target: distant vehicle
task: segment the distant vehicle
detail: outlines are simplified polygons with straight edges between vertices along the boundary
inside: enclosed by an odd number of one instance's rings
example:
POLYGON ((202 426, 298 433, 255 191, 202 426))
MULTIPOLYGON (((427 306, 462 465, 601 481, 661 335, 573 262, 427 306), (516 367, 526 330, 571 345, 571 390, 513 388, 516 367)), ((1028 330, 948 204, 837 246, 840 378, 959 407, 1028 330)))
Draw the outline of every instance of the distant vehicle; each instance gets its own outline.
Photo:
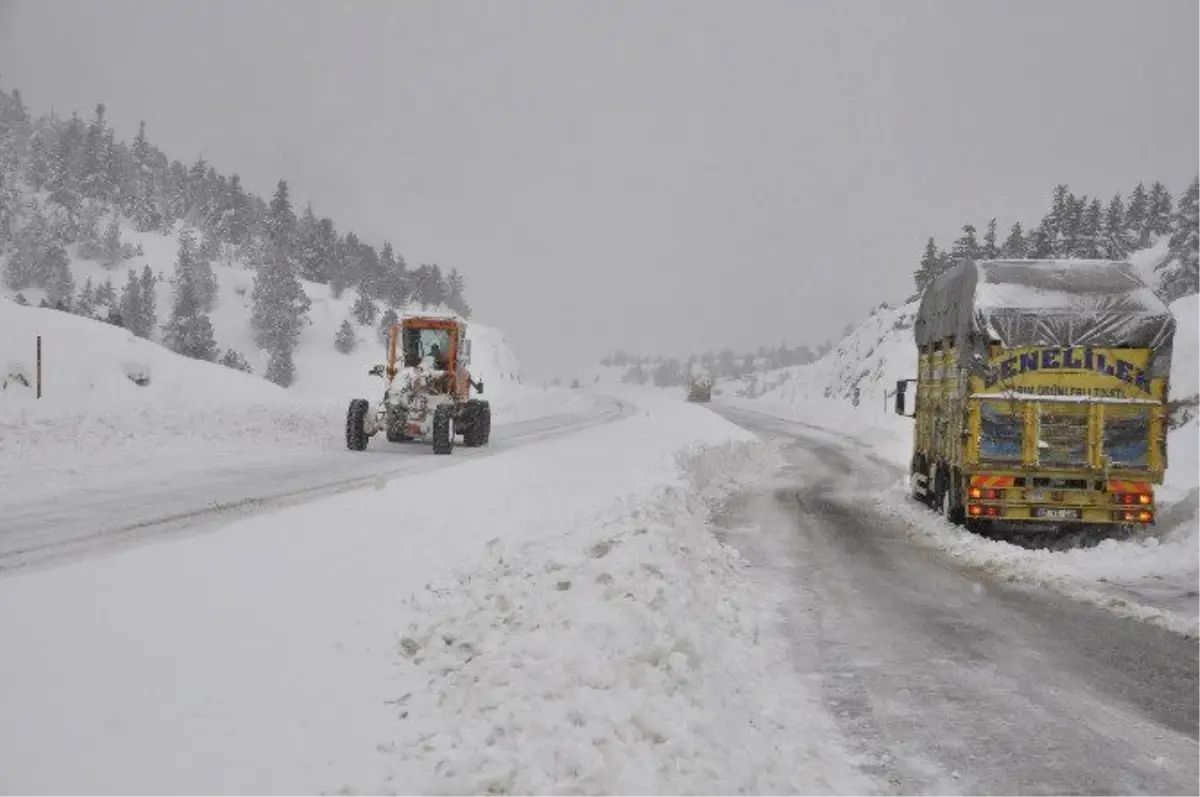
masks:
POLYGON ((571 385, 571 389, 581 389, 580 379, 573 379, 571 385))
POLYGON ((914 329, 919 358, 918 378, 898 381, 894 411, 916 418, 910 472, 912 494, 956 523, 982 529, 985 524, 1016 523, 1039 533, 1047 527, 1108 527, 1155 522, 1154 485, 1162 483, 1167 463, 1166 446, 1168 381, 1176 322, 1167 306, 1140 280, 1130 263, 1098 260, 995 260, 961 262, 933 281, 923 293, 914 329), (905 390, 915 381, 915 397, 905 390))
POLYGON ((470 342, 466 336, 466 323, 454 317, 424 315, 406 317, 393 326, 389 333, 387 363, 374 366, 368 374, 382 377, 385 383, 384 398, 372 408, 367 399, 353 399, 348 408, 345 431, 347 447, 360 452, 367 447, 368 439, 383 430, 389 442, 428 441, 435 454, 451 454, 455 436, 461 436, 467 448, 487 445, 490 438, 491 416, 489 402, 468 396, 471 388, 482 394, 483 381, 473 381, 467 369, 470 358, 470 342))

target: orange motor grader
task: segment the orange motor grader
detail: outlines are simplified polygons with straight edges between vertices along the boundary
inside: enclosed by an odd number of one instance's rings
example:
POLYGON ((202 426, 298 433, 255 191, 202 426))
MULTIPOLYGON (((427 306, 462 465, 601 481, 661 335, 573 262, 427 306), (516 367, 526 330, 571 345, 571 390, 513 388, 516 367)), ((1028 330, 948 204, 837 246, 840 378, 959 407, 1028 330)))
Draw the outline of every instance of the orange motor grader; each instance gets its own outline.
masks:
POLYGON ((350 450, 363 451, 370 438, 382 430, 389 442, 431 442, 434 454, 451 454, 457 436, 467 448, 488 445, 490 437, 491 417, 489 402, 469 396, 472 388, 479 394, 483 393, 483 382, 472 380, 467 368, 470 358, 470 342, 466 336, 466 323, 456 317, 421 315, 404 317, 390 329, 387 346, 387 363, 374 366, 368 374, 381 377, 385 383, 383 399, 374 405, 362 397, 351 400, 346 419, 346 443, 350 450))

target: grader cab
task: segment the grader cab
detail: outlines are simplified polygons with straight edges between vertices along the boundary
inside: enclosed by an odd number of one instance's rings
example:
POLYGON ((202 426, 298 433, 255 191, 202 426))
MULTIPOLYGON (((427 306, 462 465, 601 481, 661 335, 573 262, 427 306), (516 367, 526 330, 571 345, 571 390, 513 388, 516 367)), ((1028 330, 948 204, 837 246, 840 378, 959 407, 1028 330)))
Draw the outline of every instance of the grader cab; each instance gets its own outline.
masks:
POLYGON ((387 344, 387 362, 373 367, 368 374, 383 378, 385 386, 382 400, 373 405, 365 399, 352 399, 346 421, 346 443, 350 450, 364 451, 370 438, 382 430, 389 442, 431 442, 434 454, 450 454, 457 436, 468 447, 484 447, 490 440, 491 415, 489 402, 469 396, 472 389, 483 394, 483 382, 473 380, 468 369, 471 348, 465 322, 455 317, 423 315, 405 317, 391 328, 387 344))

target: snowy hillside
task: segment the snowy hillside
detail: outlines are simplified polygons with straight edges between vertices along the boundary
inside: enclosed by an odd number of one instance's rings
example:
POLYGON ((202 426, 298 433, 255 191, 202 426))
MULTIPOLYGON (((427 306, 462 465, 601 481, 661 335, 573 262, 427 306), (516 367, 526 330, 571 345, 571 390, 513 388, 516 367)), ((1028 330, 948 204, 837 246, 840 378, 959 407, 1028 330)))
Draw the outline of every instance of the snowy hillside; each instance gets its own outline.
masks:
MULTIPOLYGON (((297 379, 293 387, 308 395, 327 396, 343 394, 347 385, 358 383, 371 363, 383 355, 384 348, 377 324, 384 308, 377 306, 374 323, 366 326, 354 324, 351 311, 358 297, 356 290, 348 288, 339 299, 333 296, 329 285, 301 280, 301 285, 312 303, 295 355, 297 379), (358 344, 350 354, 343 354, 334 349, 334 340, 343 321, 351 318, 358 344)), ((173 235, 135 231, 125 219, 120 226, 121 241, 142 252, 109 269, 95 261, 80 256, 77 244, 67 248, 71 257, 70 270, 76 286, 81 290, 90 282, 95 288, 110 280, 118 297, 130 271, 139 276, 147 265, 157 278, 154 313, 158 323, 150 339, 162 342, 163 327, 170 318, 173 304, 173 288, 182 224, 173 235)), ((209 315, 219 350, 232 349, 242 354, 257 376, 264 374, 269 356, 255 345, 250 325, 254 273, 237 259, 212 263, 218 287, 215 307, 209 315)), ((488 386, 500 387, 521 385, 521 368, 500 332, 472 322, 467 329, 473 341, 474 360, 472 367, 488 386)), ((39 305, 46 292, 35 287, 16 292, 0 284, 0 297, 14 298, 19 292, 30 305, 39 305)))
POLYGON ((823 357, 813 363, 751 375, 739 380, 725 380, 720 385, 731 395, 780 401, 791 404, 819 399, 851 400, 857 388, 860 403, 881 406, 886 393, 893 390, 897 379, 914 377, 916 372, 916 351, 911 338, 917 302, 895 308, 881 306, 823 357))

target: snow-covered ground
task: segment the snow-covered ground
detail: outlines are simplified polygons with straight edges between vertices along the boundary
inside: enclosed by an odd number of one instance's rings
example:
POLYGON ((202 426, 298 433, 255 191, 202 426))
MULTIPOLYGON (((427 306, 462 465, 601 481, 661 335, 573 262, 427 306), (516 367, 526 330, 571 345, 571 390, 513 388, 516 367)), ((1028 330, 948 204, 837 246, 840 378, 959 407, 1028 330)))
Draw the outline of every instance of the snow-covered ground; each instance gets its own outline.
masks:
POLYGON ((793 673, 770 607, 777 601, 709 531, 706 506, 776 467, 776 454, 731 423, 655 391, 629 391, 638 412, 613 424, 241 521, 214 533, 0 580, 0 791, 126 792, 655 792, 861 792, 866 788, 817 701, 793 673))
MULTIPOLYGON (((220 461, 292 457, 298 453, 344 450, 344 419, 348 400, 358 395, 376 400, 382 391, 381 380, 366 375, 383 345, 342 355, 313 341, 302 345, 297 359, 311 367, 328 367, 330 378, 321 386, 282 388, 262 379, 215 364, 188 359, 112 325, 53 310, 20 306, 0 297, 0 380, 8 383, 0 393, 0 480, 9 496, 54 498, 80 488, 113 489, 167 472, 182 473, 220 461), (43 399, 35 399, 36 339, 42 337, 43 399), (138 385, 134 378, 148 378, 148 384, 138 385)), ((476 358, 497 427, 537 418, 576 415, 591 408, 593 400, 577 391, 529 389, 505 375, 520 374, 516 359, 498 331, 474 326, 476 358)))
MULTIPOLYGON (((1107 541, 1094 548, 1057 551, 1029 549, 968 534, 914 504, 907 496, 907 481, 902 474, 876 498, 907 524, 915 541, 944 550, 963 562, 984 568, 1008 581, 1050 586, 1124 614, 1161 623, 1179 632, 1195 636, 1200 625, 1197 594, 1200 589, 1200 455, 1197 444, 1200 428, 1195 417, 1168 435, 1169 466, 1164 484, 1157 490, 1159 522, 1145 533, 1126 541, 1107 541)), ((911 341, 911 318, 916 305, 876 313, 817 363, 759 375, 748 397, 728 399, 732 404, 812 425, 849 438, 905 472, 911 455, 912 420, 893 414, 885 392, 899 379, 916 376, 916 353, 911 341), (860 388, 860 406, 851 404, 854 387, 860 388)), ((1182 399, 1200 393, 1200 298, 1192 294, 1171 304, 1178 323, 1171 378, 1171 398, 1182 399)))

